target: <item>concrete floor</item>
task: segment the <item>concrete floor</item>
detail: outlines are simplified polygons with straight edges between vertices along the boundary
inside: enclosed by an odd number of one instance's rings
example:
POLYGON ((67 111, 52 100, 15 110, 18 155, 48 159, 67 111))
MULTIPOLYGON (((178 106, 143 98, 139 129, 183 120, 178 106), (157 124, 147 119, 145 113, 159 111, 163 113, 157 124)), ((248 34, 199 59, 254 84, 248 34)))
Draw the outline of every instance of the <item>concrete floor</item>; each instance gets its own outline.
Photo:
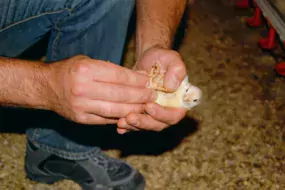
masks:
MULTIPOLYGON (((245 16, 251 15, 249 10, 234 10, 233 1, 223 0, 199 0, 190 10, 187 21, 188 26, 182 44, 179 49, 187 67, 191 82, 201 88, 204 93, 202 104, 188 113, 188 118, 179 124, 159 134, 155 133, 138 134, 122 136, 116 135, 112 128, 109 138, 114 138, 123 145, 106 151, 110 156, 119 157, 122 152, 123 158, 141 171, 147 180, 147 190, 206 190, 210 189, 265 190, 285 189, 285 132, 284 128, 285 118, 285 79, 276 75, 274 71, 275 61, 274 57, 267 53, 262 52, 257 45, 260 33, 264 33, 263 29, 249 29, 244 24, 245 16)), ((44 189, 63 190, 80 189, 76 184, 70 181, 65 181, 52 185, 37 184, 26 179, 24 172, 25 134, 9 133, 5 131, 0 136, 0 190, 40 190, 44 189)), ((134 44, 132 40, 128 46, 125 62, 126 67, 131 67, 134 56, 134 44)), ((15 117, 24 119, 20 115, 15 117)), ((277 49, 276 54, 280 53, 277 49)))

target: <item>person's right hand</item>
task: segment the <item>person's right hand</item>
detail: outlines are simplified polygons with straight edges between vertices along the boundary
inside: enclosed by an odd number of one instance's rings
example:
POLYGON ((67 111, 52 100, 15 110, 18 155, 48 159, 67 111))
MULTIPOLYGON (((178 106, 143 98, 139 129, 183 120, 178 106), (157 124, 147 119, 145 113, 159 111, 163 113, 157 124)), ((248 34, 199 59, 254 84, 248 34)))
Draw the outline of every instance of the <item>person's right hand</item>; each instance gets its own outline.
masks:
POLYGON ((52 89, 49 100, 51 103, 51 110, 75 122, 83 124, 113 124, 117 123, 118 119, 126 117, 130 113, 144 113, 144 103, 156 100, 156 93, 149 89, 145 88, 148 81, 148 77, 135 71, 108 62, 91 59, 85 56, 76 56, 71 58, 51 64, 49 67, 51 79, 49 78, 52 89))

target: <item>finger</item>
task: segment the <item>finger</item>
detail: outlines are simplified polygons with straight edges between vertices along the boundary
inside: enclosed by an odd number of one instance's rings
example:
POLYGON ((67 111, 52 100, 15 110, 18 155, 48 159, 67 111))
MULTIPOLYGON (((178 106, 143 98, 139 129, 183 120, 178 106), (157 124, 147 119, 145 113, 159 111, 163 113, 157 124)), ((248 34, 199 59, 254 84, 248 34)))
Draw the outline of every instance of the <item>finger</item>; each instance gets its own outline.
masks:
POLYGON ((73 91, 75 91, 75 95, 79 95, 84 96, 91 99, 96 99, 106 101, 125 103, 141 103, 152 102, 156 100, 157 94, 154 90, 145 88, 136 88, 125 86, 114 84, 105 83, 99 82, 94 82, 92 83, 84 83, 80 85, 78 85, 76 89, 73 91))
MULTIPOLYGON (((174 59, 170 60, 169 60, 166 71, 165 75, 164 82, 165 87, 171 91, 173 91, 177 89, 186 75, 186 69, 185 65, 182 60, 180 56, 176 56, 174 59)), ((162 63, 165 64, 166 62, 162 63)), ((166 61, 165 59, 164 61, 166 61)))
POLYGON ((139 70, 136 72, 142 73, 140 74, 148 75, 148 72, 144 70, 139 70))
POLYGON ((127 68, 108 62, 97 60, 92 60, 90 66, 92 69, 93 80, 101 82, 113 83, 116 84, 132 86, 137 87, 145 87, 148 81, 148 77, 147 76, 143 74, 127 68))
POLYGON ((149 115, 145 114, 140 114, 130 113, 126 118, 126 120, 128 124, 133 126, 137 128, 147 130, 160 131, 167 127, 168 125, 162 122, 158 121, 154 119, 149 115))
POLYGON ((130 132, 130 130, 121 128, 117 128, 117 132, 122 135, 123 134, 128 133, 126 132, 130 132))
POLYGON ((105 101, 97 100, 91 100, 83 98, 79 99, 77 99, 73 106, 74 108, 75 109, 81 111, 79 112, 83 112, 91 114, 95 114, 102 117, 117 118, 121 118, 125 117, 130 113, 143 113, 144 111, 144 105, 140 104, 128 104, 114 103, 105 101))
POLYGON ((129 130, 135 131, 139 131, 139 129, 133 126, 128 124, 126 120, 126 118, 120 118, 117 124, 118 128, 129 130))
POLYGON ((161 122, 171 125, 177 124, 180 120, 184 118, 187 112, 187 110, 182 108, 176 108, 164 107, 159 105, 155 103, 148 103, 145 107, 145 111, 153 118, 161 122))
POLYGON ((81 113, 76 115, 76 122, 83 124, 92 125, 104 125, 111 124, 115 124, 119 121, 116 119, 111 119, 105 118, 94 114, 82 113, 81 113))

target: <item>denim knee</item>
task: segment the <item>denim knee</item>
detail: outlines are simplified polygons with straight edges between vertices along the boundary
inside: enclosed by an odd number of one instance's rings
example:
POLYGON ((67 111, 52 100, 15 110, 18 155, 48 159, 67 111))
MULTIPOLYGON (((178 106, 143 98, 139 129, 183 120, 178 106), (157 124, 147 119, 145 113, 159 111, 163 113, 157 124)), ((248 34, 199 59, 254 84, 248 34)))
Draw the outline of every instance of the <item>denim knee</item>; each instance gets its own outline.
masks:
MULTIPOLYGON (((83 26, 85 22, 86 24, 88 21, 91 25, 95 24, 100 21, 104 20, 104 17, 106 17, 106 15, 113 15, 113 19, 117 20, 118 23, 124 22, 129 20, 129 14, 134 8, 135 4, 135 0, 86 0, 82 3, 73 9, 72 8, 71 18, 66 18, 74 21, 78 19, 73 20, 72 18, 75 17, 81 17, 79 24, 83 26)), ((75 0, 73 1, 77 1, 79 0, 75 0)))
POLYGON ((51 39, 49 47, 47 55, 47 61, 52 62, 67 58, 75 55, 82 54, 89 56, 89 57, 104 60, 108 60, 118 64, 120 63, 121 56, 124 43, 130 18, 135 5, 135 0, 85 0, 85 1, 73 9, 70 15, 66 16, 55 25, 56 30, 51 33, 51 39))

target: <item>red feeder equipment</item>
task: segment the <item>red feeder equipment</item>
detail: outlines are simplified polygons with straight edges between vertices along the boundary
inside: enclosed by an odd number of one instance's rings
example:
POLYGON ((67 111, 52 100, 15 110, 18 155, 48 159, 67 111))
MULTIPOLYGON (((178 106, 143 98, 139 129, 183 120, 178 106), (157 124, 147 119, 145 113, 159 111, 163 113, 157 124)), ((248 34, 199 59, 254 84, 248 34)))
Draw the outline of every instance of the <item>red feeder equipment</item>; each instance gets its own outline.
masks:
POLYGON ((239 8, 245 9, 246 8, 250 8, 250 5, 249 0, 236 0, 235 2, 235 6, 239 8))
POLYGON ((278 73, 279 74, 283 76, 285 76, 285 61, 284 63, 280 63, 276 65, 276 70, 278 73))
POLYGON ((256 0, 235 0, 235 6, 238 8, 244 9, 253 7, 254 5, 254 1, 256 0))
POLYGON ((270 25, 268 36, 267 38, 261 38, 259 41, 259 45, 262 49, 267 50, 272 50, 276 48, 278 44, 277 45, 276 39, 277 33, 275 29, 271 26, 270 25))
POLYGON ((254 16, 247 19, 246 23, 248 23, 246 24, 252 27, 257 27, 261 26, 263 22, 262 21, 262 13, 259 7, 256 7, 254 12, 254 16))

